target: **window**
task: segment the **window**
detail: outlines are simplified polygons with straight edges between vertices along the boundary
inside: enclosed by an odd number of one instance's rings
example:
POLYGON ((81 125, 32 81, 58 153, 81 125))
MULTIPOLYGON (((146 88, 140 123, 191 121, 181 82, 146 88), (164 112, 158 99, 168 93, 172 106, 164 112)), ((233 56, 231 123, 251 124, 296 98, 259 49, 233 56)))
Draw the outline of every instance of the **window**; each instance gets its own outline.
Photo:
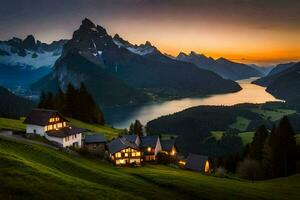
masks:
POLYGON ((136 155, 136 153, 134 151, 131 155, 133 156, 131 157, 135 157, 136 155))
POLYGON ((77 138, 77 134, 75 134, 75 138, 77 138))
POLYGON ((128 153, 125 153, 125 157, 128 157, 128 153))
POLYGON ((33 133, 36 134, 36 129, 35 130, 34 128, 33 133))
POLYGON ((116 159, 117 158, 120 158, 121 157, 121 153, 119 152, 115 154, 116 159))
POLYGON ((140 156, 141 155, 140 152, 136 152, 136 156, 140 156))

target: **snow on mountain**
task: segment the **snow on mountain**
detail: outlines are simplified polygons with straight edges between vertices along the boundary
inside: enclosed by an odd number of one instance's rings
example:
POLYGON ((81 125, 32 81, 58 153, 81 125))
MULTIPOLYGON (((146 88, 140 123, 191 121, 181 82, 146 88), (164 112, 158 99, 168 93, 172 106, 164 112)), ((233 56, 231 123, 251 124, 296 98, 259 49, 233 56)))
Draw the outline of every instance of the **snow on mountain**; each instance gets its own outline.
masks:
POLYGON ((0 63, 3 64, 11 66, 15 66, 30 67, 33 69, 37 69, 43 67, 52 67, 57 59, 60 57, 60 54, 56 54, 53 52, 45 52, 47 51, 41 52, 37 52, 29 50, 25 50, 26 54, 26 56, 21 56, 16 53, 11 52, 11 46, 10 46, 6 44, 0 44, 0 50, 7 52, 10 55, 0 55, 0 63))
POLYGON ((65 42, 64 40, 59 41, 48 44, 42 43, 39 41, 35 41, 34 37, 30 35, 26 39, 22 40, 18 38, 14 38, 10 40, 6 41, 0 41, 0 64, 7 66, 13 66, 27 68, 34 70, 34 69, 38 69, 42 67, 52 67, 57 59, 59 58, 62 52, 62 48, 65 42))
POLYGON ((130 43, 129 42, 124 40, 117 34, 116 34, 113 39, 113 41, 120 49, 120 47, 124 47, 125 48, 133 53, 144 56, 145 55, 150 54, 154 52, 156 48, 149 42, 148 41, 144 44, 138 45, 134 45, 130 43))

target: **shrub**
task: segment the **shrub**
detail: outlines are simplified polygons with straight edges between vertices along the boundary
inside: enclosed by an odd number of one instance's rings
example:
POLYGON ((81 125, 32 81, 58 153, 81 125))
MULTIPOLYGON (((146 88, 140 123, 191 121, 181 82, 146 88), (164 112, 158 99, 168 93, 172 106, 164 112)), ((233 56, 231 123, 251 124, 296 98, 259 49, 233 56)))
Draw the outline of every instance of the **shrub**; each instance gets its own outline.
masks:
POLYGON ((173 163, 175 162, 175 158, 171 156, 164 152, 159 152, 157 155, 157 163, 160 164, 168 164, 173 163))
POLYGON ((245 160, 239 163, 237 169, 237 173, 240 178, 242 178, 250 180, 262 180, 264 177, 263 169, 261 165, 258 161, 251 159, 245 159, 245 160))
POLYGON ((223 177, 222 178, 226 176, 226 172, 227 173, 225 168, 221 167, 218 167, 215 172, 215 176, 219 177, 223 177))

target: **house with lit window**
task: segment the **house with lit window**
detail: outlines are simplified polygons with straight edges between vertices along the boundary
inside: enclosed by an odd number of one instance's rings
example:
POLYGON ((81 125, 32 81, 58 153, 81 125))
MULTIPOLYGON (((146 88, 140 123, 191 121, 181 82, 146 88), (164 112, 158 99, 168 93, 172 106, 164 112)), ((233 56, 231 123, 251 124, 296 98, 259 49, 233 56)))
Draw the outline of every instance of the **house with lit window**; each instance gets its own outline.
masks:
POLYGON ((58 111, 54 110, 40 109, 34 109, 26 118, 23 123, 26 125, 26 134, 32 134, 42 136, 61 147, 77 147, 77 148, 81 147, 82 132, 86 130, 68 125, 69 121, 61 115, 58 111))
POLYGON ((114 139, 110 142, 107 145, 108 150, 109 154, 109 159, 116 165, 131 165, 129 164, 140 165, 143 161, 142 157, 142 153, 139 147, 133 142, 128 141, 127 139, 123 137, 119 137, 119 138, 114 139))
POLYGON ((184 168, 188 170, 196 171, 206 173, 208 173, 213 169, 212 164, 212 163, 208 157, 209 156, 206 156, 195 154, 190 153, 187 158, 186 161, 185 163, 184 161, 184 168))
POLYGON ((144 155, 144 161, 155 161, 157 156, 158 152, 162 151, 162 147, 161 145, 159 136, 154 136, 154 135, 152 136, 143 136, 139 139, 141 140, 140 144, 140 148, 142 151, 144 155))
POLYGON ((172 156, 176 157, 177 153, 177 149, 175 144, 175 140, 161 140, 161 142, 162 152, 163 152, 171 156, 172 156))

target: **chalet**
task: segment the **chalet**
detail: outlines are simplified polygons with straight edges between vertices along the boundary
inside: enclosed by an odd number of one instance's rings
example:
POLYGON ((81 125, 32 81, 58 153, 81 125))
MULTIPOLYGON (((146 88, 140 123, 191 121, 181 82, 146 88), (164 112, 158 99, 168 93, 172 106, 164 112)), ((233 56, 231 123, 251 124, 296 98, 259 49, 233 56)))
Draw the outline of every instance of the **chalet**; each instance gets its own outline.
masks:
POLYGON ((139 147, 134 143, 129 141, 125 138, 124 137, 120 137, 113 140, 107 144, 109 155, 110 160, 116 165, 128 165, 133 164, 140 165, 142 161, 142 153, 139 147))
POLYGON ((84 148, 85 148, 92 154, 99 156, 104 156, 105 152, 105 148, 107 140, 106 139, 104 135, 105 134, 99 133, 93 133, 95 134, 91 134, 85 135, 84 142, 84 148))
POLYGON ((68 125, 69 121, 61 115, 58 111, 54 110, 38 109, 34 109, 26 118, 24 122, 23 122, 26 126, 26 134, 32 134, 39 135, 45 137, 47 140, 51 141, 59 146, 64 147, 81 147, 81 143, 82 133, 85 130, 72 126, 68 125))
POLYGON ((162 153, 163 152, 164 152, 168 154, 168 155, 175 156, 177 155, 177 149, 175 144, 175 140, 161 140, 162 153))
POLYGON ((157 155, 162 149, 159 136, 142 136, 141 139, 140 147, 144 154, 144 160, 147 161, 155 161, 157 155))
POLYGON ((211 171, 212 167, 212 165, 208 157, 206 156, 199 155, 190 153, 187 158, 184 168, 190 170, 197 171, 201 172, 208 173, 211 171))

